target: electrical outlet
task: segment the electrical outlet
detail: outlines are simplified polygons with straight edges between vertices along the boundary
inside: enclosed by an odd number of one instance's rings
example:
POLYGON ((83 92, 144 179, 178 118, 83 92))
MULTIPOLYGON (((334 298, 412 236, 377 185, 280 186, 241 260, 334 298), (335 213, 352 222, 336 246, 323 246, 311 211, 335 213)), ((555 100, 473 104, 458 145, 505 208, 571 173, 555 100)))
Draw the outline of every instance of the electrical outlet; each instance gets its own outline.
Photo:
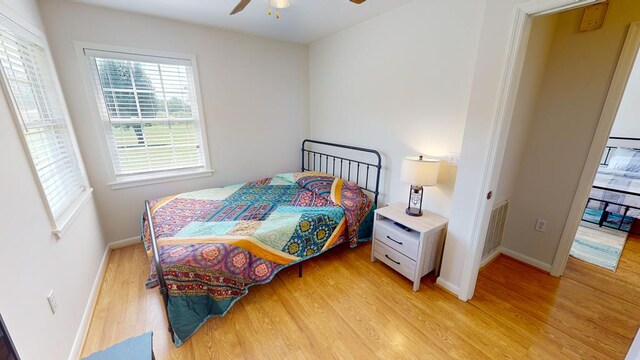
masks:
POLYGON ((547 220, 543 219, 537 219, 537 221, 535 225, 535 230, 539 232, 545 232, 546 230, 547 224, 547 220))
POLYGON ((51 310, 53 314, 55 314, 57 310, 57 305, 58 307, 57 301, 53 292, 53 290, 52 290, 47 297, 48 302, 51 310))
POLYGON ((447 161, 450 165, 457 166, 458 166, 460 161, 460 155, 456 153, 448 153, 446 159, 447 157, 447 161))

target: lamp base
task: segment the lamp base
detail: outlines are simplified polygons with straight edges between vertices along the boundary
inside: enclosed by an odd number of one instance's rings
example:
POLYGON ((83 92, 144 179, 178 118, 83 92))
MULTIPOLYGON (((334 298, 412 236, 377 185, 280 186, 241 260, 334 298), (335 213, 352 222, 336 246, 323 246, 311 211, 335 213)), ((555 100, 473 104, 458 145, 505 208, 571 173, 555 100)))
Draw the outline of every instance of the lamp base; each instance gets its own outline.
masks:
POLYGON ((423 213, 421 209, 417 208, 408 207, 405 212, 408 215, 416 217, 419 217, 423 215, 423 213))
POLYGON ((411 185, 408 205, 406 211, 405 211, 407 215, 418 217, 423 215, 422 208, 423 190, 423 186, 411 185), (419 207, 413 207, 410 205, 419 205, 419 207))

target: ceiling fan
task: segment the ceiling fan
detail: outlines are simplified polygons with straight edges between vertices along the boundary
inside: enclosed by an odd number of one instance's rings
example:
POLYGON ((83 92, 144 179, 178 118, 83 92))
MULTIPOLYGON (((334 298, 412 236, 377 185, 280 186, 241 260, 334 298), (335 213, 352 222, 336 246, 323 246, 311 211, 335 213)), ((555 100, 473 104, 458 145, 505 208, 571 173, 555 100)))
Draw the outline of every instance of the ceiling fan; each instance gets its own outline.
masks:
MULTIPOLYGON (((233 15, 238 13, 242 11, 251 1, 252 0, 240 0, 240 1, 237 6, 233 9, 230 15, 233 15)), ((365 2, 367 0, 348 0, 356 4, 361 4, 365 2)), ((287 4, 288 7, 288 1, 283 2, 287 4)))

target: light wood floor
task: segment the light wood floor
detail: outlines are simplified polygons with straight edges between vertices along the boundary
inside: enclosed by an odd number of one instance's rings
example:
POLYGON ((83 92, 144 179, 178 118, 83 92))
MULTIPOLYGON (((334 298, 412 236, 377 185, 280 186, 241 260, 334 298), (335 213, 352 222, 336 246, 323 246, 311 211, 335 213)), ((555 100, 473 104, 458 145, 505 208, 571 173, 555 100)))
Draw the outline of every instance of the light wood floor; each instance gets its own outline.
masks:
POLYGON ((310 358, 383 359, 517 359, 528 358, 551 359, 623 359, 640 323, 640 240, 634 238, 627 246, 616 274, 570 258, 565 277, 557 279, 502 255, 480 273, 475 299, 466 304, 435 285, 433 277, 426 277, 419 292, 413 294, 410 282, 379 262, 372 264, 369 259, 370 245, 366 244, 355 249, 339 248, 305 263, 303 278, 299 279, 295 268, 285 269, 269 284, 252 288, 247 296, 236 304, 225 317, 211 319, 179 349, 170 342, 158 291, 143 288, 148 268, 142 245, 117 250, 112 253, 83 351, 84 356, 124 339, 150 330, 154 330, 154 348, 157 359, 305 359, 310 358))

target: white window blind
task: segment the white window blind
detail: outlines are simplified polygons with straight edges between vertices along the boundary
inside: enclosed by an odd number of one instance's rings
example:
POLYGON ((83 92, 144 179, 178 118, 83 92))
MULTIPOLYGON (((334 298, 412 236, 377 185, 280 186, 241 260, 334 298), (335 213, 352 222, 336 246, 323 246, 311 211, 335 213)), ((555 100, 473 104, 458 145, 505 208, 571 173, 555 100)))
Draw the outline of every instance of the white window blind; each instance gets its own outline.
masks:
POLYGON ((161 174, 178 170, 198 170, 205 169, 205 160, 192 65, 190 60, 146 56, 85 49, 91 67, 95 93, 102 119, 116 178, 121 179, 133 176, 161 174))
POLYGON ((0 25, 0 60, 5 87, 11 95, 20 126, 36 172, 53 217, 57 219, 86 188, 86 181, 79 164, 61 97, 55 82, 54 73, 44 48, 9 28, 0 25))

